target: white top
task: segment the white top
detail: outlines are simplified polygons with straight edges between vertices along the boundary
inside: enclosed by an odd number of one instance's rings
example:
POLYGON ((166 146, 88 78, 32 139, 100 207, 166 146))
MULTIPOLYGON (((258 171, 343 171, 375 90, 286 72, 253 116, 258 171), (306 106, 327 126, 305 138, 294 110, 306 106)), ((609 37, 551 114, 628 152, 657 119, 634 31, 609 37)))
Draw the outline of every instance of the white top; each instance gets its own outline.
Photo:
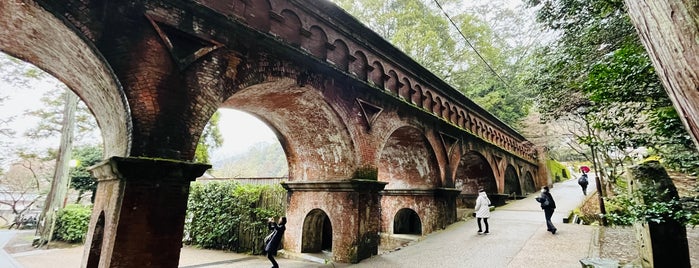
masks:
POLYGON ((491 203, 485 192, 479 192, 479 196, 476 200, 476 204, 474 208, 475 213, 477 218, 489 218, 490 216, 490 209, 489 207, 491 203))

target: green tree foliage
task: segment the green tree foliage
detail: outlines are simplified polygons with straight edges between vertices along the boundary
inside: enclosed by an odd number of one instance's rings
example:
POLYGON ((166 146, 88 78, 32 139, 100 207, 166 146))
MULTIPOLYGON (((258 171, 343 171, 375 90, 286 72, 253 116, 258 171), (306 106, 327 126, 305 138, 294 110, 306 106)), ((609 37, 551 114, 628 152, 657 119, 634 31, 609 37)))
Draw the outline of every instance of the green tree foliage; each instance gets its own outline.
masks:
POLYGON ((223 143, 223 138, 220 131, 218 125, 220 118, 220 113, 217 111, 211 118, 205 127, 197 145, 195 153, 195 161, 202 163, 209 163, 209 151, 220 147, 223 143))
POLYGON ((72 151, 72 159, 77 161, 78 165, 70 169, 69 175, 71 179, 70 183, 70 187, 78 191, 79 193, 76 203, 80 202, 85 192, 91 192, 91 196, 90 200, 94 203, 94 193, 96 189, 96 181, 87 169, 101 161, 103 157, 101 148, 96 146, 85 146, 81 147, 75 148, 72 151))
POLYGON ((699 158, 691 141, 681 126, 670 101, 663 89, 647 54, 643 48, 625 11, 622 0, 600 1, 531 0, 524 0, 528 5, 538 9, 537 20, 559 37, 552 44, 539 48, 534 57, 532 75, 528 80, 539 96, 539 106, 543 119, 551 121, 561 118, 577 119, 580 125, 589 124, 593 135, 583 134, 577 136, 579 143, 597 146, 603 153, 602 162, 614 168, 611 177, 617 176, 623 169, 623 162, 629 159, 620 155, 627 155, 630 149, 647 147, 664 158, 666 164, 679 170, 699 172, 699 158))
MULTIPOLYGON (((28 130, 26 136, 33 139, 43 139, 53 137, 60 136, 63 119, 63 111, 65 103, 65 95, 68 89, 63 85, 59 85, 58 89, 48 91, 41 97, 41 101, 44 105, 43 106, 26 112, 27 115, 36 117, 40 119, 38 125, 28 130)), ((77 145, 84 144, 97 144, 101 143, 101 137, 98 132, 99 128, 92 114, 83 102, 79 100, 74 120, 75 124, 75 137, 74 141, 77 145)))
POLYGON ((185 224, 185 242, 205 248, 230 250, 239 252, 244 251, 255 251, 260 249, 253 246, 245 247, 243 241, 245 237, 252 235, 254 245, 261 241, 267 231, 266 223, 268 218, 284 215, 285 190, 278 185, 273 186, 265 185, 244 185, 231 181, 217 181, 204 183, 193 183, 191 187, 185 224))
POLYGON ((354 0, 334 0, 337 4, 356 17, 415 60, 500 119, 515 127, 528 112, 531 105, 531 92, 523 81, 521 72, 528 70, 520 66, 526 63, 529 42, 522 42, 519 30, 529 29, 521 24, 507 27, 500 23, 497 27, 494 22, 500 20, 516 21, 513 10, 493 9, 497 5, 502 5, 505 1, 497 1, 473 7, 464 8, 462 1, 439 1, 462 33, 464 37, 452 27, 451 23, 434 2, 425 0, 354 0))
POLYGON ((70 204, 58 212, 56 223, 53 236, 55 240, 59 240, 71 243, 79 243, 83 242, 86 236, 90 220, 92 210, 92 206, 86 206, 74 204, 70 204))

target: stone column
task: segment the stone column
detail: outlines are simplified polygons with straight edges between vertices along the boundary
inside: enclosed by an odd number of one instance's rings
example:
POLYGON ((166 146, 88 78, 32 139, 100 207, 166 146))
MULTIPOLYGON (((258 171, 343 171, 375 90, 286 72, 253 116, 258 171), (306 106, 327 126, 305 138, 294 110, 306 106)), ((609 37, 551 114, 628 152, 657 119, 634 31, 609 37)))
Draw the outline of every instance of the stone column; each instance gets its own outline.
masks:
MULTIPOLYGON (((372 180, 347 180, 343 181, 317 182, 290 182, 281 184, 288 190, 287 228, 284 240, 284 249, 294 253, 302 253, 304 236, 317 235, 323 230, 304 230, 305 226, 304 222, 309 212, 319 209, 326 213, 332 224, 332 245, 333 261, 345 263, 355 263, 378 253, 379 238, 380 214, 379 192, 385 187, 386 183, 372 180)), ((304 239, 313 239, 311 236, 304 239)))
MULTIPOLYGON (((643 222, 638 222, 634 224, 639 242, 642 265, 644 267, 691 267, 688 241, 685 225, 674 218, 668 212, 658 215, 662 220, 658 222, 647 221, 643 222)), ((630 168, 630 191, 636 191, 640 193, 640 201, 648 205, 661 202, 677 202, 671 205, 671 213, 679 211, 683 208, 678 201, 679 197, 678 192, 671 179, 661 164, 657 161, 648 161, 630 168)))
POLYGON ((457 221, 457 217, 456 200, 460 194, 460 190, 452 188, 437 188, 435 191, 435 196, 440 206, 440 209, 442 212, 440 216, 440 228, 445 229, 449 225, 457 221))
POLYGON ((183 229, 190 183, 211 166, 209 165, 162 159, 113 157, 91 168, 91 172, 98 181, 96 196, 81 267, 178 267, 179 257, 182 244, 183 229))

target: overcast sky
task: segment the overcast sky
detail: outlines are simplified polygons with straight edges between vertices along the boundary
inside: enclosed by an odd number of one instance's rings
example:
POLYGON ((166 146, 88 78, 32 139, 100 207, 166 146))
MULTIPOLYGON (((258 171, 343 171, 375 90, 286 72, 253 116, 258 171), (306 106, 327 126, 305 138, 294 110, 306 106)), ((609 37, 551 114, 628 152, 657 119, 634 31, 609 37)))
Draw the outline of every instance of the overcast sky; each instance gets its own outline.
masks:
MULTIPOLYGON (((28 109, 36 109, 42 105, 40 99, 44 93, 50 90, 60 90, 60 82, 49 75, 47 79, 38 80, 26 87, 14 85, 0 78, 0 98, 7 97, 5 101, 0 104, 0 120, 6 120, 11 117, 15 119, 6 125, 0 126, 2 128, 10 128, 16 131, 15 139, 0 135, 0 143, 8 144, 14 148, 21 147, 33 149, 39 152, 44 152, 48 148, 57 148, 61 137, 56 137, 42 141, 29 140, 23 137, 24 132, 38 123, 38 119, 24 114, 28 109)), ((223 146, 211 152, 211 162, 216 161, 247 151, 249 147, 260 142, 278 142, 274 133, 260 120, 246 113, 231 109, 220 109, 221 116, 219 124, 224 140, 223 146)), ((11 150, 2 150, 1 155, 6 158, 11 158, 11 150)))

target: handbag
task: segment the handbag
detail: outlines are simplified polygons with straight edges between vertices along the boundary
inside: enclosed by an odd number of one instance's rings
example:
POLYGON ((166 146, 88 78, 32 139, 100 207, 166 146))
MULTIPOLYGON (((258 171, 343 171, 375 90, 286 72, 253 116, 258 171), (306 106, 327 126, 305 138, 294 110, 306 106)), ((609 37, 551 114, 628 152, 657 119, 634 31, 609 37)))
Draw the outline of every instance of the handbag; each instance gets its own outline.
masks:
POLYGON ((276 231, 276 230, 272 232, 265 237, 263 241, 264 241, 264 245, 266 246, 271 240, 273 236, 276 231))

